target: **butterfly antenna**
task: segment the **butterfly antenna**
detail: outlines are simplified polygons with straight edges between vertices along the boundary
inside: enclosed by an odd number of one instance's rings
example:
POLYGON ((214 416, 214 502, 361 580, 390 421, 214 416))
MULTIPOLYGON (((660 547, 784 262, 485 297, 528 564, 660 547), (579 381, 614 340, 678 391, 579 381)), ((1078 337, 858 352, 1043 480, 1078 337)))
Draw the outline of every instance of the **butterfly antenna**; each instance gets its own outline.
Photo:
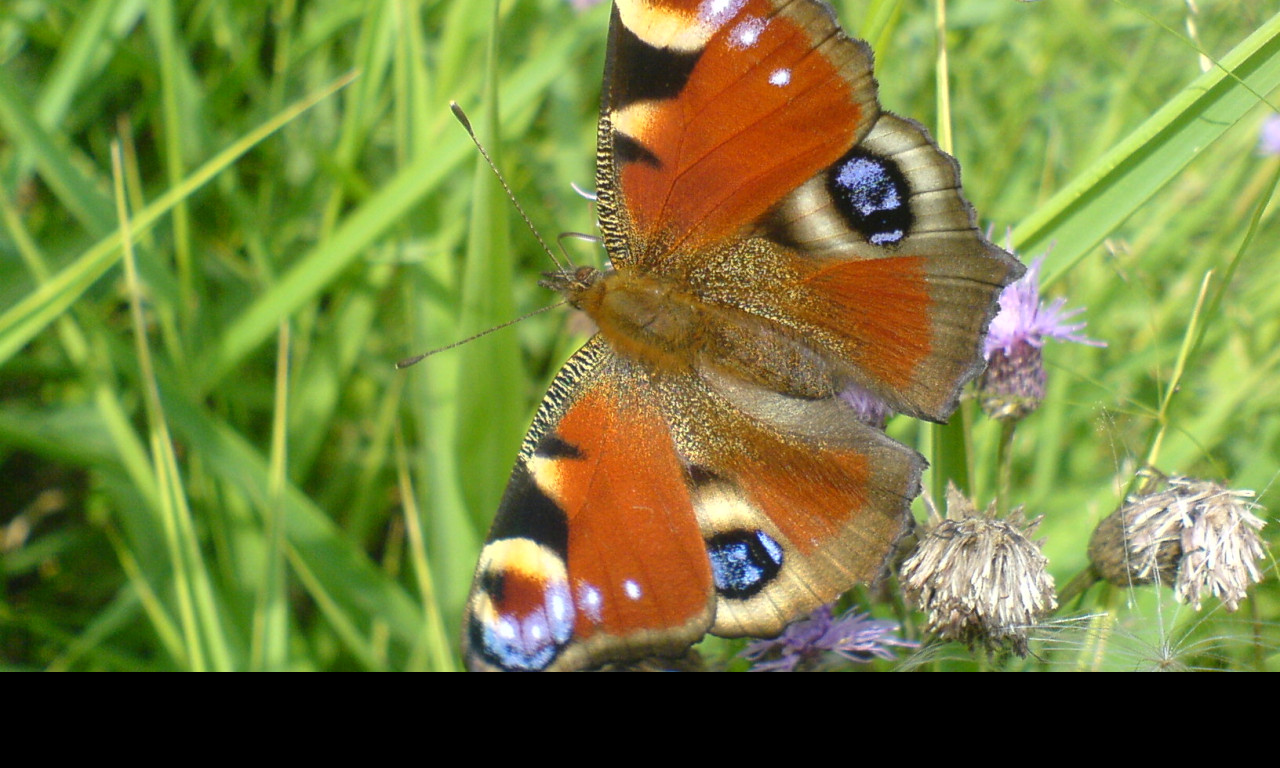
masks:
MULTIPOLYGON (((561 272, 567 272, 566 268, 560 262, 540 235, 536 228, 521 206, 499 169, 478 139, 470 122, 464 111, 456 101, 450 101, 450 108, 455 117, 467 131, 474 144, 497 178, 509 199, 533 235, 545 252, 561 272)), ((497 326, 494 330, 505 326, 497 326)))
POLYGON ((429 351, 400 361, 395 364, 396 370, 402 370, 416 364, 426 358, 473 341, 499 330, 523 321, 533 316, 564 305, 568 301, 561 301, 554 304, 534 310, 522 316, 495 326, 469 337, 429 351))
POLYGON ((557 238, 557 244, 562 254, 567 262, 572 263, 573 261, 564 245, 565 239, 574 239, 588 242, 597 243, 602 242, 602 238, 598 236, 584 233, 572 232, 563 232, 557 238))

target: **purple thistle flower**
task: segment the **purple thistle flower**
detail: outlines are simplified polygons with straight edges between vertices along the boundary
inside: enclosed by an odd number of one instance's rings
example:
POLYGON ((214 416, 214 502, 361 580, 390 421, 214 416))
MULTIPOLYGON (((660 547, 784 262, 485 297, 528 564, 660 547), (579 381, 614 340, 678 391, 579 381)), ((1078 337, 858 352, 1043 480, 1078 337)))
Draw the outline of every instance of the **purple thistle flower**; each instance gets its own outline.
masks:
POLYGON ((916 643, 891 635, 899 628, 896 622, 870 619, 868 615, 851 611, 836 619, 832 607, 828 605, 815 610, 809 617, 791 623, 778 638, 753 641, 740 655, 753 662, 752 671, 777 671, 788 672, 815 669, 826 654, 831 653, 853 662, 866 663, 876 658, 891 660, 895 657, 892 647, 917 647, 916 643))
POLYGON ((1039 290, 1039 277, 1044 258, 1043 254, 1033 260, 1022 278, 1006 287, 1001 294, 999 312, 992 321, 985 346, 985 353, 988 359, 998 350, 1008 355, 1013 354, 1020 343, 1041 348, 1046 337, 1094 346, 1105 347, 1107 343, 1087 338, 1077 332, 1086 326, 1085 322, 1067 324, 1065 321, 1083 312, 1084 308, 1062 311, 1067 299, 1061 296, 1047 306, 1041 301, 1039 290))
POLYGON ((989 366, 977 384, 984 411, 995 419, 1018 420, 1037 409, 1044 396, 1046 380, 1041 349, 1047 337, 1094 346, 1106 346, 1105 342, 1091 339, 1080 333, 1086 322, 1068 323, 1069 319, 1083 312, 1083 307, 1065 311, 1066 298, 1059 297, 1047 305, 1040 299, 1039 278, 1044 255, 1033 260, 1023 277, 1005 288, 1000 296, 1000 310, 992 321, 985 343, 985 355, 989 366))
POLYGON ((883 431, 889 418, 894 412, 885 402, 864 388, 857 385, 850 385, 840 393, 840 398, 853 409, 857 418, 864 423, 883 431))
POLYGON ((1263 123, 1259 133, 1258 152, 1263 155, 1280 155, 1280 114, 1271 114, 1263 123))

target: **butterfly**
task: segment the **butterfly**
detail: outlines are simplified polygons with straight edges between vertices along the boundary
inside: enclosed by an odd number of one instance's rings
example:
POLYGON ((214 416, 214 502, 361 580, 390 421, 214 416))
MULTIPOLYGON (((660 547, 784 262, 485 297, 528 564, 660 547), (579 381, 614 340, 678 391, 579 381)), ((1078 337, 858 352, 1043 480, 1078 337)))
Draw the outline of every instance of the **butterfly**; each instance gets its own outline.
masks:
POLYGON ((679 655, 706 634, 767 637, 861 582, 876 580, 906 527, 926 462, 919 454, 862 421, 847 399, 850 392, 868 394, 895 412, 940 422, 954 412, 962 386, 981 372, 983 340, 1002 288, 1024 272, 1018 261, 985 239, 960 188, 958 163, 939 149, 920 124, 880 110, 870 47, 844 34, 831 7, 817 0, 617 0, 613 3, 597 139, 597 221, 611 267, 548 272, 541 282, 593 318, 599 330, 559 371, 533 419, 479 560, 464 619, 464 656, 470 670, 575 670, 646 657, 679 655))

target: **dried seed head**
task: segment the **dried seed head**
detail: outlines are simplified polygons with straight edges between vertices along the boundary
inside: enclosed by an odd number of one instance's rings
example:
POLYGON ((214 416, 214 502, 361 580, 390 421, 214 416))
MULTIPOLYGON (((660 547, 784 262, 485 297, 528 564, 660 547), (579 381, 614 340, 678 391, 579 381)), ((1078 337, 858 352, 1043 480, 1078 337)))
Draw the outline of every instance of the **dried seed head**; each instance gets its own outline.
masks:
POLYGON ((947 518, 942 519, 931 509, 931 519, 916 549, 901 567, 901 581, 909 599, 927 613, 926 630, 943 638, 985 647, 990 652, 1006 649, 1025 657, 1029 628, 1057 608, 1054 584, 1039 544, 1029 539, 1040 519, 1028 523, 1020 508, 1004 520, 994 518, 994 505, 982 514, 952 486, 948 490, 947 518))
POLYGON ((1100 577, 1119 586, 1144 585, 1155 582, 1174 585, 1176 599, 1200 610, 1204 592, 1217 596, 1229 611, 1236 610, 1249 585, 1262 579, 1256 562, 1267 554, 1258 533, 1265 523, 1250 512, 1253 491, 1228 489, 1220 484, 1178 476, 1163 478, 1164 489, 1130 497, 1124 506, 1097 525, 1089 544, 1089 557, 1100 577))
POLYGON ((1173 584, 1181 556, 1181 541, 1182 523, 1179 515, 1170 513, 1169 507, 1172 497, 1166 493, 1130 497, 1124 506, 1100 522, 1093 533, 1088 546, 1088 555, 1094 568, 1103 579, 1118 586, 1142 586, 1154 583, 1173 584))

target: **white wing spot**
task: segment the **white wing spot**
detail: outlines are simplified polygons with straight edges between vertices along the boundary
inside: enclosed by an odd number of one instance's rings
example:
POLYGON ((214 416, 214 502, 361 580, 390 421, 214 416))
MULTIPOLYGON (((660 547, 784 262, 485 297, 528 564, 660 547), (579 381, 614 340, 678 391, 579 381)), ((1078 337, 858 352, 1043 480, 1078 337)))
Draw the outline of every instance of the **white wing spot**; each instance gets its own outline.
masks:
POLYGON ((744 4, 746 0, 705 0, 699 8, 699 18, 703 23, 715 29, 720 27, 731 17, 737 14, 744 4))
POLYGON ((601 618, 602 596, 599 590, 593 586, 586 584, 579 587, 579 600, 583 610, 590 619, 594 621, 599 622, 601 618))
POLYGON ((563 621, 569 619, 569 606, 564 594, 557 592, 553 592, 549 601, 552 617, 557 621, 563 621))
POLYGON ((756 17, 749 17, 735 26, 730 35, 730 44, 734 47, 740 49, 749 48, 757 44, 769 20, 756 17))
POLYGON ((791 70, 784 68, 780 68, 771 73, 768 80, 770 84, 780 87, 788 85, 791 80, 791 70))
POLYGON ((515 638, 517 633, 514 624, 509 619, 503 618, 497 623, 497 632, 500 637, 506 640, 511 640, 515 638))
POLYGON ((638 583, 633 580, 629 579, 623 583, 624 593, 632 600, 639 600, 642 594, 642 591, 638 583))

